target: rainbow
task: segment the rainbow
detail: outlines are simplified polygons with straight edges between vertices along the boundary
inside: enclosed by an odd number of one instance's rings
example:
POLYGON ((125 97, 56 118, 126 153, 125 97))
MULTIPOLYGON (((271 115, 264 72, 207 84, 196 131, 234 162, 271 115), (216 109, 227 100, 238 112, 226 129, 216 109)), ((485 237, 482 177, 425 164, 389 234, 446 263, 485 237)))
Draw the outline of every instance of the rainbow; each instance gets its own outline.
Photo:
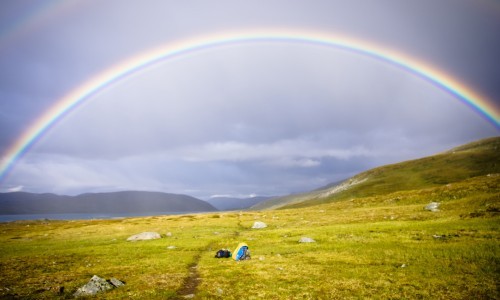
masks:
POLYGON ((25 6, 25 12, 12 22, 0 29, 0 51, 1 51, 13 44, 18 40, 30 34, 42 27, 51 20, 56 19, 60 15, 66 14, 70 11, 80 9, 82 4, 75 1, 50 0, 44 1, 40 1, 34 2, 30 5, 25 6))
POLYGON ((165 44, 154 49, 141 53, 103 71, 76 88, 60 99, 29 127, 8 149, 0 162, 0 181, 2 181, 20 158, 53 126, 66 115, 77 108, 81 104, 104 90, 142 70, 169 59, 198 51, 236 44, 261 42, 286 43, 303 43, 335 48, 353 52, 392 64, 431 82, 475 110, 493 124, 496 128, 500 129, 500 113, 494 102, 485 98, 451 76, 421 61, 390 49, 382 47, 370 42, 358 40, 345 36, 327 33, 305 31, 288 29, 284 30, 267 30, 241 31, 202 36, 165 44))

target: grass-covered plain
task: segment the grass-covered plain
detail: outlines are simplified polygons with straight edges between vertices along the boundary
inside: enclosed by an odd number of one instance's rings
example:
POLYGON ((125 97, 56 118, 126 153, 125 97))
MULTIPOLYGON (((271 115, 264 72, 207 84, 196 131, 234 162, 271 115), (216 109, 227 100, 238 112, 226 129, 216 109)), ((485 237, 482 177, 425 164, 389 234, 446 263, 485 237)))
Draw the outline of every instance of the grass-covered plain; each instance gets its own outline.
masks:
POLYGON ((499 299, 500 217, 500 175, 475 177, 450 184, 423 189, 396 192, 383 195, 355 198, 296 209, 247 212, 231 212, 109 220, 12 222, 0 224, 0 298, 23 299, 68 298, 95 274, 107 279, 115 277, 125 282, 125 286, 96 296, 103 299, 176 299, 187 293, 194 293, 196 299, 355 299, 364 298, 387 299, 499 299), (216 250, 227 247, 234 248, 240 242, 247 242, 253 259, 239 262, 214 258, 216 250), (127 243, 127 237, 144 231, 156 231, 166 236, 158 240, 127 243), (440 212, 430 212, 423 209, 431 201, 441 202, 440 212), (256 230, 250 228, 256 220, 267 222, 268 228, 256 230), (196 290, 183 289, 189 275, 196 284, 196 290), (301 244, 297 241, 303 236, 312 237, 317 243, 301 244))

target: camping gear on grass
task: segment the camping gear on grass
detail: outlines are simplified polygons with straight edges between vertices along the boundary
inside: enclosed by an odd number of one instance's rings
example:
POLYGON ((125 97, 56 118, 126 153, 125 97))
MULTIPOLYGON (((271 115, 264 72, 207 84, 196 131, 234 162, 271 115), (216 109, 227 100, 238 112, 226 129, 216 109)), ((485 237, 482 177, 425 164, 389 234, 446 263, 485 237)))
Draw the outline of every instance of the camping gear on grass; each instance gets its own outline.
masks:
POLYGON ((222 250, 218 250, 215 256, 215 258, 227 258, 231 257, 231 252, 229 250, 225 249, 220 249, 222 250))
POLYGON ((235 250, 232 255, 232 258, 237 261, 242 260, 250 259, 250 252, 246 243, 240 243, 235 250))

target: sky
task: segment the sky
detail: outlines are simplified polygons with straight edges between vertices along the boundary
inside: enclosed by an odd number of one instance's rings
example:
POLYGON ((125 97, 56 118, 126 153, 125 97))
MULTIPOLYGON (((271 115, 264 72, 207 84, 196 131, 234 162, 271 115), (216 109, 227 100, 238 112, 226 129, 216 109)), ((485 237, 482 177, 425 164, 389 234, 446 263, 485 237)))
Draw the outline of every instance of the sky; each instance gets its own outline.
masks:
MULTIPOLYGON (((110 86, 86 100, 55 123, 19 158, 0 183, 0 192, 20 191, 74 195, 82 193, 127 190, 143 190, 185 194, 204 199, 216 196, 246 197, 256 195, 276 196, 306 191, 346 179, 370 168, 434 154, 471 141, 499 135, 498 126, 459 99, 428 80, 386 61, 344 49, 290 41, 253 41, 203 49, 162 61, 110 86)), ((168 1, 88 0, 56 1, 6 0, 0 2, 0 154, 4 160, 8 150, 36 120, 72 91, 112 66, 160 46, 187 39, 230 32, 281 30, 290 33, 304 31, 346 36, 371 45, 378 45, 417 59, 457 79, 470 89, 490 100, 497 112, 500 108, 500 2, 492 0, 471 0, 287 1, 168 1)))

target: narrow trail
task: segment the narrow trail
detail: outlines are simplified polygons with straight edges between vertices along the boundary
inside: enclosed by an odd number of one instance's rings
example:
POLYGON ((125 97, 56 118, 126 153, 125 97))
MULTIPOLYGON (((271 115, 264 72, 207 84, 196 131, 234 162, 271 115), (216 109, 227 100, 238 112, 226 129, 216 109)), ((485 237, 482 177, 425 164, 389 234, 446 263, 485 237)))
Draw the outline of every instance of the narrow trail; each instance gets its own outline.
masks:
POLYGON ((177 296, 172 299, 186 299, 194 297, 201 278, 200 278, 198 270, 198 264, 201 257, 202 251, 201 251, 194 256, 193 261, 188 267, 189 272, 182 285, 176 292, 177 296))
MULTIPOLYGON (((201 281, 200 275, 198 271, 198 265, 205 248, 206 249, 212 249, 216 243, 214 240, 200 250, 193 258, 193 262, 188 265, 188 275, 184 279, 183 283, 180 288, 176 292, 176 296, 170 299, 176 300, 189 299, 194 298, 197 292, 197 288, 201 281)), ((243 230, 245 229, 242 225, 240 219, 237 225, 239 230, 243 230)), ((240 235, 240 231, 234 231, 233 234, 234 237, 238 237, 240 235)))
POLYGON ((200 249, 193 258, 193 262, 188 265, 188 274, 185 278, 180 288, 176 292, 176 296, 170 299, 178 300, 183 299, 187 299, 194 298, 197 291, 197 288, 201 281, 200 275, 198 271, 198 265, 200 260, 203 253, 206 249, 211 249, 215 246, 215 241, 213 241, 208 244, 200 249))

